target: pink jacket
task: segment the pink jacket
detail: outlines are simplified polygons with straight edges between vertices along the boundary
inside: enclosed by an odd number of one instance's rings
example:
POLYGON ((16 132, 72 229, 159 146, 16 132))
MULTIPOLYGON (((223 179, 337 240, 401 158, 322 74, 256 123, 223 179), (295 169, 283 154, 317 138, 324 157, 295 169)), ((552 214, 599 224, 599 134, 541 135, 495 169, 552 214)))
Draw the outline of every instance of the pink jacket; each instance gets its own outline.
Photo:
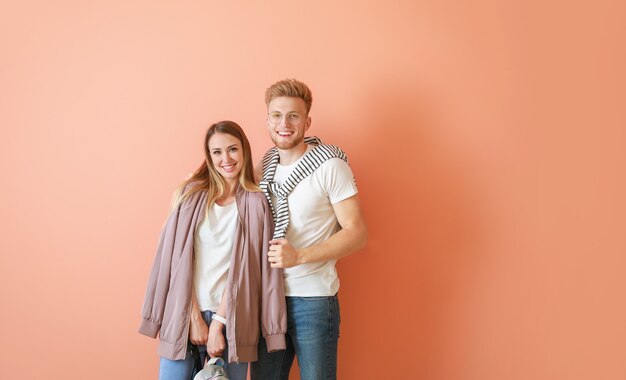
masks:
MULTIPOLYGON (((236 191, 236 198, 239 220, 236 231, 226 289, 227 295, 227 337, 229 352, 229 362, 257 361, 258 338, 262 332, 270 352, 286 348, 285 335, 287 323, 282 270, 270 267, 267 254, 273 233, 272 213, 263 192, 249 192, 240 187, 236 191)), ((194 246, 195 231, 205 213, 207 199, 205 192, 197 192, 180 204, 169 216, 162 232, 149 280, 142 311, 143 320, 139 329, 139 333, 155 338, 159 332, 160 338, 158 352, 160 356, 173 360, 185 359, 189 330, 189 314, 191 310, 194 246)))

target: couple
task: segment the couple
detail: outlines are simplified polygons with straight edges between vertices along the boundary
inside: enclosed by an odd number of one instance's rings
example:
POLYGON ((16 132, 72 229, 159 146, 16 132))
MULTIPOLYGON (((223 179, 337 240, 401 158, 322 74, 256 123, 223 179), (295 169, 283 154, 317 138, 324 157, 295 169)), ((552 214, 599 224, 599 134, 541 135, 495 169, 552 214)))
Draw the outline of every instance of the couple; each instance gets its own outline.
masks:
POLYGON ((195 357, 224 356, 230 380, 245 380, 250 361, 252 380, 287 379, 294 357, 298 358, 301 379, 335 379, 340 318, 337 294, 339 285, 335 264, 337 260, 363 247, 366 241, 366 228, 359 205, 355 181, 345 155, 340 149, 304 135, 310 126, 311 91, 305 84, 294 79, 278 81, 267 89, 265 95, 268 131, 275 146, 266 153, 256 173, 261 182, 256 186, 249 142, 240 126, 233 122, 225 121, 214 124, 208 129, 204 144, 205 160, 197 171, 179 186, 175 198, 174 207, 162 231, 142 310, 143 321, 138 332, 153 337, 160 336, 159 352, 160 358, 159 380, 192 379, 195 357))

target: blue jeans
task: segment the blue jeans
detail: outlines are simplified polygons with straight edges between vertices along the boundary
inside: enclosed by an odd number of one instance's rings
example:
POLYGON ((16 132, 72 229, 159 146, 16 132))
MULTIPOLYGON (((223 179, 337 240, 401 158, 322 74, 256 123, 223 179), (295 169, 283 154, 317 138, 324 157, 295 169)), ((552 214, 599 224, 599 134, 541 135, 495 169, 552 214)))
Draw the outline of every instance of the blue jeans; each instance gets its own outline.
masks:
POLYGON ((259 361, 251 363, 251 379, 256 380, 288 380, 291 367, 295 356, 297 356, 300 369, 300 380, 336 380, 337 360, 337 348, 339 335, 340 313, 338 298, 336 294, 330 297, 286 297, 287 314, 288 318, 287 343, 286 350, 268 353, 264 339, 260 339, 259 348, 259 361))
MULTIPOLYGON (((159 376, 159 380, 192 380, 197 372, 194 369, 194 359, 191 353, 191 348, 192 344, 188 343, 186 358, 181 360, 172 360, 161 357, 160 361, 159 376)), ((222 355, 226 363, 225 367, 229 377, 232 380, 245 380, 247 375, 248 363, 227 363, 228 357, 228 347, 227 345, 222 355)), ((201 362, 204 365, 208 357, 207 352, 206 345, 196 345, 200 355, 201 362)), ((210 311, 205 311, 201 313, 204 320, 209 326, 213 313, 210 311)), ((224 335, 226 334, 224 329, 224 335)))

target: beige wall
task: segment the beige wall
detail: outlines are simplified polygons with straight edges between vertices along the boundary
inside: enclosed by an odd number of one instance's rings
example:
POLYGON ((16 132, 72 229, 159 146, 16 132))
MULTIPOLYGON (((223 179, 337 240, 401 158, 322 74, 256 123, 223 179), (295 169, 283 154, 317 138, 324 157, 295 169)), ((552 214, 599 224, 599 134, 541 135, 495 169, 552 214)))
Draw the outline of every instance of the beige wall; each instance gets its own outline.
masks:
POLYGON ((210 122, 233 118, 246 128, 257 160, 270 143, 265 130, 264 89, 276 80, 294 76, 308 83, 314 92, 311 133, 346 149, 356 175, 371 236, 368 248, 340 262, 342 320, 338 371, 341 379, 501 380, 626 379, 625 222, 624 6, 606 1, 584 3, 468 1, 248 1, 67 1, 4 2, 0 7, 0 243, 0 379, 37 379, 78 379, 89 370, 93 379, 155 379, 158 365, 155 342, 136 333, 144 290, 159 230, 167 214, 171 192, 202 160, 202 136, 210 122))

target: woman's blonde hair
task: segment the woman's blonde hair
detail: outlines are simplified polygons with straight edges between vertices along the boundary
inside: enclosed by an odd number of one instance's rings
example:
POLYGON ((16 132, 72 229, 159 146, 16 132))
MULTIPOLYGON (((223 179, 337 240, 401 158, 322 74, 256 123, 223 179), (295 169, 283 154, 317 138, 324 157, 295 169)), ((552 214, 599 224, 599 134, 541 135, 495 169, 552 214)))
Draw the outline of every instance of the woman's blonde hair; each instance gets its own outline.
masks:
POLYGON ((215 201, 223 196, 226 190, 226 185, 223 177, 215 168, 211 159, 208 144, 212 136, 218 133, 223 133, 231 135, 238 139, 241 143, 243 155, 242 159, 243 165, 238 178, 239 185, 248 191, 260 191, 259 187, 255 184, 250 144, 242 128, 236 123, 232 121, 220 121, 210 126, 205 134, 204 145, 205 159, 191 177, 182 182, 175 192, 174 199, 174 207, 176 207, 187 198, 196 192, 207 191, 207 202, 206 215, 208 215, 208 209, 212 206, 215 201))

